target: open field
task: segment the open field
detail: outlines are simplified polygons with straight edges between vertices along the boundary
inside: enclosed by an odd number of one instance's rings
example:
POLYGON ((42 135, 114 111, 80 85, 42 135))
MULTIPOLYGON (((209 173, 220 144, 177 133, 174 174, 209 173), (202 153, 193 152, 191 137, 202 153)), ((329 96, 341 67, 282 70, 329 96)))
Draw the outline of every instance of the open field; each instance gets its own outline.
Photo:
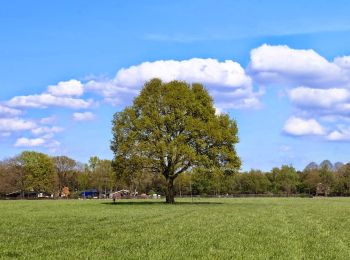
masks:
POLYGON ((46 259, 50 258, 73 259, 101 259, 105 258, 150 259, 186 259, 190 258, 223 259, 349 259, 350 253, 350 198, 318 198, 314 199, 290 198, 238 198, 236 199, 195 199, 193 205, 189 199, 178 199, 177 205, 167 205, 154 200, 125 200, 114 205, 109 201, 98 200, 40 201, 0 201, 0 258, 15 258, 46 259))

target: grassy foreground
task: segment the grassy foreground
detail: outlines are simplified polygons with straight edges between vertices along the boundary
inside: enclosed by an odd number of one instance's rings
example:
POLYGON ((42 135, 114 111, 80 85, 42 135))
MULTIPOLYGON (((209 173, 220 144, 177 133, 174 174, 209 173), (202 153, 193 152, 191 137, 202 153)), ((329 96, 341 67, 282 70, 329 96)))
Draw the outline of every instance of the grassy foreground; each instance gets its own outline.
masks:
POLYGON ((195 199, 193 205, 190 200, 178 199, 176 205, 167 205, 154 200, 125 200, 114 205, 109 201, 94 200, 44 201, 0 201, 0 259, 12 258, 47 259, 51 258, 72 259, 115 259, 119 258, 136 259, 302 259, 350 259, 350 198, 238 198, 236 199, 195 199))

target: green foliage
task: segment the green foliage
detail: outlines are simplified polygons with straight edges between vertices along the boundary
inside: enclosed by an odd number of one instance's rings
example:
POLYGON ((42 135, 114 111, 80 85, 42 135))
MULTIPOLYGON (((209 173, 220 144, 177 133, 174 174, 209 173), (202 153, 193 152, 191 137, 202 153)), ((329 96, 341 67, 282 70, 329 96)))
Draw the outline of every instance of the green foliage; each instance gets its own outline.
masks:
POLYGON ((66 156, 56 156, 52 158, 52 159, 54 163, 56 173, 57 185, 57 193, 61 195, 63 187, 68 187, 70 191, 72 191, 76 190, 78 185, 77 180, 77 175, 79 174, 79 170, 78 165, 76 161, 66 156))
POLYGON ((329 193, 330 194, 332 186, 334 186, 335 181, 335 177, 331 167, 330 166, 326 164, 322 164, 320 169, 319 172, 321 183, 319 183, 317 188, 317 192, 318 194, 320 190, 326 197, 329 193))
POLYGON ((308 192, 315 195, 317 186, 321 181, 321 179, 319 175, 319 170, 317 169, 309 169, 311 170, 305 169, 301 176, 301 180, 304 184, 305 190, 305 192, 308 192))
POLYGON ((192 184, 191 182, 192 188, 192 193, 195 195, 202 195, 213 194, 212 187, 212 174, 210 171, 203 169, 197 169, 192 175, 192 184))
POLYGON ((347 164, 342 166, 339 170, 336 175, 336 181, 335 179, 336 185, 335 192, 338 194, 343 194, 349 196, 350 196, 350 163, 347 164))
POLYGON ((91 182, 90 182, 93 187, 98 189, 101 195, 102 192, 107 193, 107 191, 112 191, 116 189, 116 176, 112 166, 112 162, 111 160, 101 159, 96 156, 92 156, 94 157, 90 157, 86 170, 91 180, 91 182))
POLYGON ((85 190, 93 188, 92 181, 89 172, 85 171, 78 174, 80 175, 77 176, 78 190, 82 191, 85 190))
POLYGON ((198 84, 189 85, 184 82, 175 81, 164 83, 158 79, 154 79, 146 83, 139 96, 134 99, 133 105, 114 115, 113 123, 111 148, 115 155, 114 162, 117 172, 125 176, 136 175, 146 171, 163 175, 167 181, 167 201, 170 203, 174 202, 173 181, 182 173, 192 168, 217 168, 229 172, 235 172, 239 169, 241 162, 236 153, 234 145, 238 142, 236 121, 229 119, 228 115, 216 115, 212 100, 208 93, 202 85, 198 84))
POLYGON ((284 165, 280 168, 273 168, 271 172, 268 176, 272 184, 272 190, 275 194, 280 192, 288 194, 295 193, 297 189, 297 187, 299 183, 299 177, 295 169, 291 166, 284 165))
POLYGON ((12 166, 11 168, 12 162, 12 160, 7 160, 0 162, 0 197, 2 193, 3 194, 6 194, 18 189, 17 181, 17 175, 14 168, 12 166))
POLYGON ((334 175, 329 166, 325 165, 324 166, 323 165, 319 171, 320 179, 322 183, 330 187, 334 182, 334 175))
POLYGON ((255 194, 260 194, 265 193, 269 190, 270 182, 266 175, 259 170, 251 170, 250 172, 243 174, 242 173, 239 177, 239 188, 242 193, 255 194))
MULTIPOLYGON (((14 192, 22 192, 22 197, 27 191, 45 192, 57 195, 61 192, 63 187, 67 186, 71 192, 69 197, 78 196, 82 190, 97 189, 101 196, 110 192, 122 189, 127 189, 140 193, 150 193, 154 192, 163 196, 167 193, 168 185, 164 176, 147 168, 139 167, 128 160, 124 161, 131 163, 129 169, 125 164, 113 165, 113 161, 101 159, 96 156, 91 157, 88 163, 84 166, 66 156, 57 156, 51 158, 45 154, 33 152, 24 152, 19 155, 0 162, 0 197, 5 197, 6 194, 14 192), (113 168, 125 167, 125 170, 115 172, 113 168), (52 162, 54 166, 54 172, 52 168, 52 162)), ((308 196, 312 195, 333 196, 350 196, 350 164, 336 163, 337 167, 329 168, 330 162, 325 161, 320 167, 314 163, 310 164, 303 172, 296 172, 293 167, 284 165, 279 168, 275 167, 269 172, 265 173, 258 170, 252 170, 246 173, 237 173, 221 167, 192 167, 177 177, 174 181, 174 195, 180 196, 197 195, 267 194, 308 196)))
POLYGON ((17 166, 21 166, 21 169, 19 171, 21 176, 20 176, 19 180, 22 190, 35 190, 33 191, 52 193, 54 189, 54 178, 55 170, 53 162, 51 158, 47 155, 42 153, 31 151, 24 151, 16 158, 16 162, 17 166))

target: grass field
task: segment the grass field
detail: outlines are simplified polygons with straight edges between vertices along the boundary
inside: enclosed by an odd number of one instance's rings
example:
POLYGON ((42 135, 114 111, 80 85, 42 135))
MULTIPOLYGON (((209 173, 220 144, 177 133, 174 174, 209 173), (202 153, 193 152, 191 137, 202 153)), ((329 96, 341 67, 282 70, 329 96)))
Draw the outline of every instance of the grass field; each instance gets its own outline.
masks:
POLYGON ((72 259, 115 259, 119 258, 134 259, 307 259, 350 259, 350 198, 238 198, 236 199, 195 199, 193 205, 190 200, 178 199, 176 205, 167 205, 154 200, 125 200, 114 205, 109 201, 98 200, 40 201, 0 201, 0 259, 12 258, 47 259, 51 258, 72 259))

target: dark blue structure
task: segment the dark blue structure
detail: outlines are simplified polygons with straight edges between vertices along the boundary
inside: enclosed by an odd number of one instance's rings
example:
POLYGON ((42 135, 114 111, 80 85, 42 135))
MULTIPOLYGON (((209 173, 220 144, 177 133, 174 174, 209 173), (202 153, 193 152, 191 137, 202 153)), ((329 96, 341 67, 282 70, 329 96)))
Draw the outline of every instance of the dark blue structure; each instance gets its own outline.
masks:
POLYGON ((99 194, 97 190, 95 189, 90 190, 82 191, 80 194, 81 197, 85 198, 89 198, 98 197, 99 194))

